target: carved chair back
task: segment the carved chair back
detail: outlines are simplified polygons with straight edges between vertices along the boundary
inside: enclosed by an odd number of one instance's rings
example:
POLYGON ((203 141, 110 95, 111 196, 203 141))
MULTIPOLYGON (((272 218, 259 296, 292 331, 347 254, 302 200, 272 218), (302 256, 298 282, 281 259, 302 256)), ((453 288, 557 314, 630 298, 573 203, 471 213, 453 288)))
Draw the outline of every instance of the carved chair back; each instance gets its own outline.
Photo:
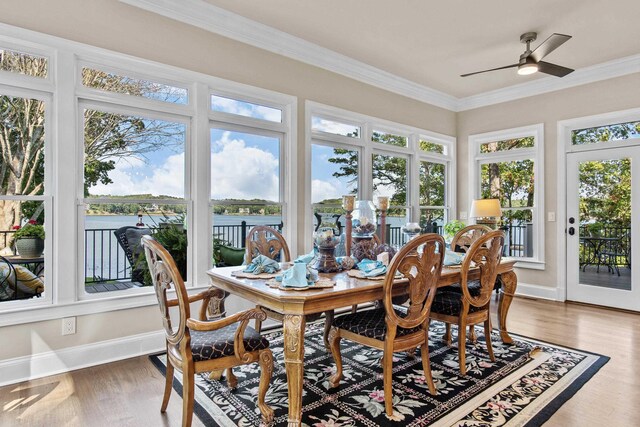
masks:
POLYGON ((271 227, 267 226, 254 226, 249 232, 246 239, 246 260, 247 264, 251 262, 254 257, 258 255, 263 255, 273 259, 277 259, 281 262, 290 262, 291 258, 289 249, 285 239, 278 231, 271 227))
POLYGON ((498 264, 500 264, 504 242, 504 232, 497 230, 488 233, 482 236, 474 242, 468 250, 461 266, 461 286, 463 302, 465 306, 468 304, 477 307, 484 307, 489 303, 494 286, 496 281, 498 264), (477 295, 472 296, 468 288, 468 277, 470 269, 475 266, 480 268, 480 291, 477 295))
POLYGON ((388 327, 414 328, 425 323, 429 316, 430 307, 434 297, 444 261, 445 243, 443 237, 433 233, 428 233, 415 238, 402 248, 393 259, 388 269, 384 285, 384 304, 388 327), (404 317, 398 316, 394 309, 393 294, 394 285, 398 287, 395 276, 397 272, 402 274, 409 282, 408 295, 408 314, 404 317))
POLYGON ((487 225, 475 224, 463 228, 456 233, 451 242, 451 250, 458 252, 468 252, 473 243, 486 234, 492 231, 487 225))
MULTIPOLYGON (((189 300, 185 285, 172 257, 167 250, 150 236, 142 236, 141 242, 144 249, 156 296, 158 300, 167 342, 172 345, 179 347, 181 343, 185 338, 189 338, 189 332, 185 322, 190 318, 190 311, 189 300), (168 302, 167 292, 173 289, 175 292, 179 311, 177 328, 173 323, 169 311, 169 307, 175 305, 168 302)), ((190 348, 187 344, 186 348, 190 348)))

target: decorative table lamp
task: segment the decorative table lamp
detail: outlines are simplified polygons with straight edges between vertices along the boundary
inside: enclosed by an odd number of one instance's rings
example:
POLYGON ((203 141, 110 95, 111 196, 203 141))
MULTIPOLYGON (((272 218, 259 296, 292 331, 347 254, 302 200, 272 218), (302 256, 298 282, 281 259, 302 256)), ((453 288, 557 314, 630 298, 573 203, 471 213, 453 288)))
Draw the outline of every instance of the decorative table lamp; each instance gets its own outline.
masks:
POLYGON ((499 199, 476 199, 472 201, 469 217, 476 218, 476 224, 481 224, 489 226, 492 229, 497 229, 498 221, 502 214, 500 203, 499 199))

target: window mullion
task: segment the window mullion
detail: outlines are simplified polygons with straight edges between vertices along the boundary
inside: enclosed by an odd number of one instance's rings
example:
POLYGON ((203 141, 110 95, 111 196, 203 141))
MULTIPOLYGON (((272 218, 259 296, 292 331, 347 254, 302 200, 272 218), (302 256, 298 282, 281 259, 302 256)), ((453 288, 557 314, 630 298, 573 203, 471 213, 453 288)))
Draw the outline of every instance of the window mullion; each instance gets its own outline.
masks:
POLYGON ((53 142, 56 147, 54 156, 55 180, 53 189, 55 196, 53 200, 54 221, 53 234, 53 280, 54 302, 59 304, 72 303, 78 299, 78 288, 84 284, 80 274, 83 256, 80 252, 80 227, 78 223, 78 213, 76 201, 76 193, 72 190, 78 187, 77 178, 81 163, 68 160, 78 158, 78 145, 68 142, 77 140, 77 101, 75 97, 74 79, 68 77, 75 75, 75 58, 72 53, 65 51, 59 51, 55 62, 56 90, 54 100, 55 121, 53 142))
POLYGON ((193 201, 189 229, 189 243, 191 264, 193 271, 191 277, 195 278, 193 285, 205 285, 208 281, 206 271, 212 267, 212 247, 211 243, 212 217, 212 210, 209 203, 211 192, 211 149, 210 141, 210 130, 208 114, 209 93, 207 85, 198 82, 194 87, 192 95, 195 106, 196 113, 192 122, 190 151, 192 156, 191 169, 185 172, 191 177, 191 197, 193 201))

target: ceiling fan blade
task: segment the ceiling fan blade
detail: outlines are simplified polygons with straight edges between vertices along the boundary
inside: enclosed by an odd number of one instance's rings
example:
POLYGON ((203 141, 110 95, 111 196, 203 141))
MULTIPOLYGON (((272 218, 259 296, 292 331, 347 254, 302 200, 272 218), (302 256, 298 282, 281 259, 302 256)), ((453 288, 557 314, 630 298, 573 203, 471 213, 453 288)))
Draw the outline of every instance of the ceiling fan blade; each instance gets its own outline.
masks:
POLYGON ((538 65, 538 71, 559 77, 563 77, 569 74, 575 70, 569 68, 550 63, 544 61, 540 61, 537 65, 538 65))
POLYGON ((461 77, 465 77, 481 73, 498 70, 516 67, 520 64, 512 64, 505 66, 491 69, 475 72, 469 73, 461 75, 461 77))
POLYGON ((557 33, 553 33, 529 55, 536 62, 540 62, 543 58, 563 44, 571 38, 573 37, 571 36, 557 33))

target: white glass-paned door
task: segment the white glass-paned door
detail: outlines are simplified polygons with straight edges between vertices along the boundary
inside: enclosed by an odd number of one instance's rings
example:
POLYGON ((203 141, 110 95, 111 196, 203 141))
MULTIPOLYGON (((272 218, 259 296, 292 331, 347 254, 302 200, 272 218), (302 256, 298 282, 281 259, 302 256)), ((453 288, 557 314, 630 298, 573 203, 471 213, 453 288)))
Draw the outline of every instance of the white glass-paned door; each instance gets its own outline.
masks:
POLYGON ((640 311, 640 285, 638 277, 638 259, 640 204, 640 146, 626 148, 597 150, 567 154, 567 299, 581 302, 640 311))

